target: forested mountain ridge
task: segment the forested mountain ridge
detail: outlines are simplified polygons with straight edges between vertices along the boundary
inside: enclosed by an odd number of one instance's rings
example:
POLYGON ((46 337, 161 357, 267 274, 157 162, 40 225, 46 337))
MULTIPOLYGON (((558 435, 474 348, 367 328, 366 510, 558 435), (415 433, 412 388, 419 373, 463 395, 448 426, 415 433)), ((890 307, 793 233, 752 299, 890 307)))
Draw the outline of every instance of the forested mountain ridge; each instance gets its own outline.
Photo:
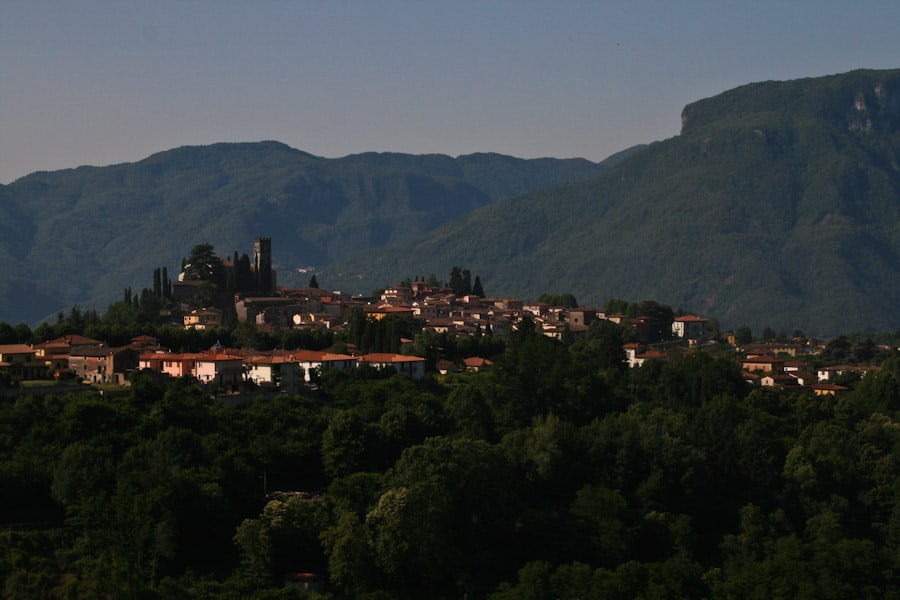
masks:
POLYGON ((443 257, 448 264, 465 264, 481 275, 487 289, 518 297, 535 297, 544 292, 572 291, 582 302, 600 304, 609 297, 652 298, 719 318, 724 326, 771 326, 826 335, 843 330, 888 330, 900 327, 900 143, 900 71, 859 71, 821 78, 750 84, 686 106, 681 135, 644 148, 594 179, 543 189, 480 209, 410 244, 336 264, 336 272, 321 277, 339 287, 353 279, 368 284, 429 272, 434 255, 443 257))
POLYGON ((0 314, 4 320, 33 322, 74 304, 105 306, 127 286, 141 284, 152 269, 164 265, 175 271, 186 251, 195 243, 210 243, 225 257, 235 250, 249 252, 249 240, 261 235, 276 239, 275 258, 281 284, 305 285, 306 281, 291 281, 292 270, 298 266, 322 265, 347 254, 410 239, 491 202, 562 181, 589 178, 608 167, 582 159, 521 159, 495 154, 475 154, 453 158, 446 156, 365 153, 332 160, 296 150, 275 141, 187 147, 161 152, 134 163, 34 173, 0 188, 0 256, 5 266, 0 279, 0 314))

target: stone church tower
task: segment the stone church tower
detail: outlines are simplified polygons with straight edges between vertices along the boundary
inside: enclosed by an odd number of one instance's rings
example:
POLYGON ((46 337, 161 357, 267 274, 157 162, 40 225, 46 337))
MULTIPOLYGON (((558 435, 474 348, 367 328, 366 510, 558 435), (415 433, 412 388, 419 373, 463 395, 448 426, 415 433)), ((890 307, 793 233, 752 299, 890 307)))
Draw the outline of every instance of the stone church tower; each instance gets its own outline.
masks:
POLYGON ((260 292, 273 293, 276 287, 275 274, 272 267, 271 237, 259 237, 254 239, 254 267, 257 279, 257 287, 260 292))

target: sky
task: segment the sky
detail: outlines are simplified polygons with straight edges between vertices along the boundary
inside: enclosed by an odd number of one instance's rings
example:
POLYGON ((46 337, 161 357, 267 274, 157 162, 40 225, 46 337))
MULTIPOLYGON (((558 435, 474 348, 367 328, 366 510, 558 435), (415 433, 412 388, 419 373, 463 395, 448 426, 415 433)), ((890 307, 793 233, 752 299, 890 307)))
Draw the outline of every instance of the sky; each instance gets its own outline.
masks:
POLYGON ((900 4, 897 0, 661 1, 395 1, 213 0, 93 1, 0 0, 0 184, 36 171, 131 162, 178 146, 241 141, 277 140, 315 155, 334 158, 364 151, 459 154, 496 152, 522 157, 582 157, 597 161, 629 147, 678 135, 683 106, 747 83, 828 75, 863 68, 900 68, 900 4))

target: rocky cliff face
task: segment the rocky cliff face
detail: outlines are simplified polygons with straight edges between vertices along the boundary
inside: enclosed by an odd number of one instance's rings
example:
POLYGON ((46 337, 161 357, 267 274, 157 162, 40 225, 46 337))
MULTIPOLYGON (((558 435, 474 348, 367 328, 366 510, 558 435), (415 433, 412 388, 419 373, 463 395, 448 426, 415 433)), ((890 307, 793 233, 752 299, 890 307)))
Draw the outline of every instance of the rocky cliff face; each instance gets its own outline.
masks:
POLYGON ((857 91, 852 108, 848 113, 847 128, 851 131, 861 131, 888 134, 900 130, 900 81, 895 78, 884 82, 878 82, 867 90, 861 90, 857 91))
POLYGON ((750 84, 686 106, 682 113, 682 136, 712 125, 724 117, 733 121, 736 115, 743 115, 749 119, 779 119, 785 116, 801 115, 807 119, 811 117, 821 120, 823 125, 832 124, 849 131, 888 134, 900 131, 900 69, 879 71, 863 70, 827 77, 779 82, 772 81, 750 84))

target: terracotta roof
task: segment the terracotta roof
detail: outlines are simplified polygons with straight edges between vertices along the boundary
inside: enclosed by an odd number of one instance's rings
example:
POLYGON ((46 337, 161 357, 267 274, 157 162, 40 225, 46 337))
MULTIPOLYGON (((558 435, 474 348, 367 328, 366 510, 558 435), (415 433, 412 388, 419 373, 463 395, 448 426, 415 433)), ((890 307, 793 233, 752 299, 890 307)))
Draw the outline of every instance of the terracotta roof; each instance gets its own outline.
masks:
POLYGON ((389 363, 412 362, 426 361, 426 358, 388 353, 371 353, 358 357, 358 362, 389 363))
POLYGON ((0 354, 17 354, 34 353, 34 349, 30 346, 26 344, 10 344, 6 345, 0 345, 0 354))
POLYGON ((493 365, 491 360, 480 357, 470 357, 465 359, 464 360, 464 364, 468 367, 478 368, 489 367, 493 365))
POLYGON ((70 346, 75 345, 90 345, 99 346, 103 344, 101 341, 89 338, 79 335, 67 335, 51 340, 46 343, 53 344, 62 343, 70 346))
POLYGON ((845 391, 850 388, 843 386, 835 384, 820 383, 816 383, 809 386, 812 390, 829 391, 845 391))

